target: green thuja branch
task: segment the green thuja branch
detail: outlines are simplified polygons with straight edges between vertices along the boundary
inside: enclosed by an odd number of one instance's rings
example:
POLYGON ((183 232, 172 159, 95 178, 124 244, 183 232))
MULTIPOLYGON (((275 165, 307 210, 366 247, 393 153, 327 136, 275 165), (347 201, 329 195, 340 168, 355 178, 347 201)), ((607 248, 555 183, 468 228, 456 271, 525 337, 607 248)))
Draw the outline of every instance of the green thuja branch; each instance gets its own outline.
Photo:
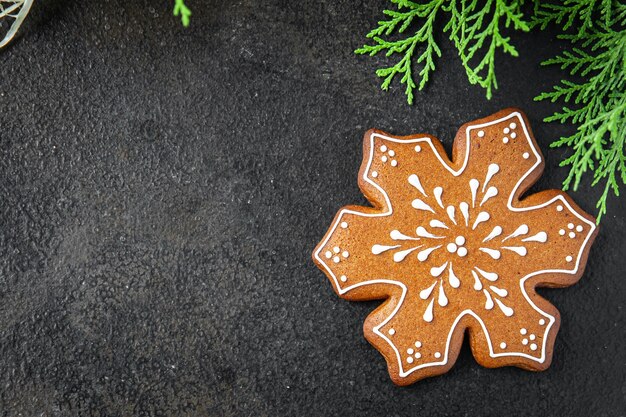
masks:
POLYGON ((578 23, 582 24, 574 34, 564 34, 559 37, 572 42, 572 48, 545 62, 544 65, 559 65, 578 81, 563 80, 551 91, 540 94, 535 100, 561 101, 567 104, 562 110, 544 120, 571 123, 576 126, 576 132, 553 143, 554 147, 570 147, 573 154, 560 164, 571 168, 563 184, 565 189, 577 189, 584 174, 590 172, 593 176, 592 186, 604 182, 604 190, 597 204, 599 220, 606 212, 606 204, 610 190, 619 197, 619 183, 626 184, 626 29, 626 6, 618 1, 566 0, 558 4, 546 4, 539 10, 535 24, 543 27, 553 22, 569 28, 578 23))
POLYGON ((177 17, 180 16, 183 26, 188 27, 190 23, 191 11, 185 4, 183 0, 175 0, 175 3, 173 11, 173 15, 177 17))
POLYGON ((448 19, 443 30, 447 33, 457 49, 470 83, 479 85, 485 89, 487 98, 491 98, 493 89, 497 89, 495 70, 496 51, 500 50, 514 57, 519 55, 508 37, 503 35, 503 30, 510 29, 527 32, 530 28, 521 11, 522 0, 507 1, 503 0, 431 0, 419 2, 404 0, 389 0, 396 5, 397 10, 387 10, 383 12, 389 19, 378 22, 378 26, 366 35, 373 42, 357 49, 355 53, 374 55, 384 52, 387 57, 398 55, 399 59, 395 65, 378 69, 376 74, 383 79, 381 87, 386 91, 397 74, 402 76, 399 81, 406 85, 405 92, 408 103, 413 104, 415 87, 422 90, 428 82, 430 74, 435 70, 435 59, 441 56, 441 51, 435 39, 435 24, 442 14, 448 19), (402 37, 409 28, 414 29, 413 36, 402 37), (419 86, 414 79, 414 71, 419 76, 419 86))

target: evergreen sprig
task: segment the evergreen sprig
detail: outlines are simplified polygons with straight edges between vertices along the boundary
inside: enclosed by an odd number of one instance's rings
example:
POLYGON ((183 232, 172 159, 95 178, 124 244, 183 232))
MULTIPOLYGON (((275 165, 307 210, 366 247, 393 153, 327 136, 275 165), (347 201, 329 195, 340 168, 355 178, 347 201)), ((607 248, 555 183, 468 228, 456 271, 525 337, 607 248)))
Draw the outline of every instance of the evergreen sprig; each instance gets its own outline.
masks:
POLYGON ((597 203, 599 221, 606 212, 606 204, 610 190, 618 197, 620 182, 626 185, 626 29, 626 5, 618 1, 566 0, 558 4, 544 4, 538 11, 535 23, 543 27, 550 23, 561 24, 564 30, 571 29, 578 23, 577 31, 558 36, 572 43, 572 47, 558 56, 543 63, 545 65, 558 65, 572 76, 577 77, 579 81, 562 80, 552 91, 540 94, 535 100, 561 101, 568 105, 544 120, 548 122, 573 123, 577 128, 574 134, 561 138, 553 143, 553 147, 570 147, 574 152, 560 164, 571 168, 563 184, 564 189, 577 189, 584 174, 590 171, 593 175, 592 186, 604 182, 604 190, 597 203))
POLYGON ((174 8, 173 11, 173 15, 177 17, 180 16, 182 23, 184 27, 188 27, 190 23, 191 11, 185 4, 184 0, 175 0, 174 8))
POLYGON ((354 53, 374 55, 384 52, 387 57, 397 54, 401 57, 395 65, 378 69, 375 74, 384 79, 381 86, 386 91, 397 74, 402 75, 400 82, 406 85, 405 92, 409 104, 413 104, 415 87, 422 90, 428 82, 430 74, 435 70, 435 59, 441 56, 441 51, 435 39, 435 24, 440 14, 447 14, 448 20, 444 28, 457 49, 470 83, 479 85, 485 89, 487 97, 491 98, 493 89, 497 89, 497 82, 495 74, 495 53, 499 49, 512 56, 518 56, 518 52, 503 31, 509 28, 521 31, 529 31, 529 25, 520 9, 524 1, 487 0, 481 3, 477 0, 430 0, 419 2, 404 0, 389 0, 396 5, 396 10, 386 10, 382 12, 389 18, 378 22, 378 26, 366 34, 373 42, 357 49, 354 53), (419 87, 413 79, 414 67, 418 67, 419 87), (417 26, 416 31, 410 36, 402 36, 408 29, 417 26))

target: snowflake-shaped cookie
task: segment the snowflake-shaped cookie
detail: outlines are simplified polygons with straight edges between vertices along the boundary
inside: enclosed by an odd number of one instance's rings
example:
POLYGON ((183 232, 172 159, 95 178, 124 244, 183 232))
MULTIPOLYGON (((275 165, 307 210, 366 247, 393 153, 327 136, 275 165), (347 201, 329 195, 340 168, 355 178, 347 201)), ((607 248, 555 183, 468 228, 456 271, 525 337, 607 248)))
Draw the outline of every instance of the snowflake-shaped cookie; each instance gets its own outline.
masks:
POLYGON ((451 162, 437 138, 426 135, 394 137, 372 129, 364 138, 364 159, 359 175, 359 186, 375 208, 352 206, 342 208, 313 255, 314 261, 329 277, 338 295, 349 300, 388 299, 365 320, 365 336, 386 358, 390 374, 395 384, 406 385, 425 377, 445 373, 456 360, 466 328, 474 357, 485 367, 513 365, 532 370, 545 370, 551 362, 553 344, 560 322, 558 310, 535 292, 537 286, 562 287, 575 283, 583 273, 589 249, 597 232, 594 219, 579 208, 565 193, 555 190, 544 191, 519 199, 543 171, 543 159, 522 112, 509 109, 463 126, 456 135, 451 162))

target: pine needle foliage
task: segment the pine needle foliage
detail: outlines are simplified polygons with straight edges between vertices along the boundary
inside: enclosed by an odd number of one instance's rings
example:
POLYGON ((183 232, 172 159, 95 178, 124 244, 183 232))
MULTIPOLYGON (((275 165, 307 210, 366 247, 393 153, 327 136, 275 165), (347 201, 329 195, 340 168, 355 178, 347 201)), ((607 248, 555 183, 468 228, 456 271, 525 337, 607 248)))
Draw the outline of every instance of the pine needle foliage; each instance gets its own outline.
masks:
POLYGON ((511 1, 501 0, 429 0, 423 1, 389 0, 397 9, 382 12, 388 18, 378 22, 377 26, 366 35, 372 42, 357 49, 354 53, 374 55, 383 53, 388 57, 397 56, 398 60, 394 65, 377 69, 376 74, 383 79, 381 86, 386 91, 396 76, 400 76, 400 82, 405 85, 405 93, 409 104, 413 104, 415 88, 422 90, 428 82, 430 75, 435 69, 435 60, 441 56, 441 50, 437 43, 435 33, 435 24, 441 19, 447 19, 443 30, 455 46, 470 83, 479 85, 486 90, 486 95, 489 99, 498 85, 495 73, 496 51, 501 50, 510 56, 517 57, 518 53, 511 41, 505 34, 506 30, 529 31, 530 27, 521 9, 524 0, 511 1), (410 32, 410 36, 404 35, 410 32))
POLYGON ((545 65, 557 65, 573 77, 575 81, 564 79, 549 92, 542 93, 536 99, 564 103, 562 110, 544 120, 548 122, 570 123, 576 126, 576 131, 572 135, 561 138, 553 143, 552 147, 570 147, 573 153, 560 164, 571 168, 563 184, 564 189, 577 189, 583 176, 588 172, 593 175, 592 187, 603 182, 604 189, 597 203, 599 221, 606 212, 607 199, 611 191, 618 197, 620 184, 626 184, 626 3, 612 0, 564 0, 557 3, 544 3, 537 11, 534 24, 543 28, 550 24, 557 24, 569 32, 558 36, 571 42, 572 46, 560 55, 543 63, 545 65))

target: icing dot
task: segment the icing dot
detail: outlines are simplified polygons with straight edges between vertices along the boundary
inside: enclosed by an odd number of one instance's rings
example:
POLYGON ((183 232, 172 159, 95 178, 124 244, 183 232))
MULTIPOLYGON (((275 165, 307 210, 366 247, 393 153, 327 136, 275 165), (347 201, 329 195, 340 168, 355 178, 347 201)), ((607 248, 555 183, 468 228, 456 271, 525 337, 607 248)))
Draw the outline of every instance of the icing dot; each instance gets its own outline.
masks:
POLYGON ((510 130, 507 126, 506 129, 505 127, 503 131, 505 134, 509 134, 510 130))
POLYGON ((540 319, 539 321, 539 325, 543 325, 541 326, 545 325, 545 321, 544 319, 540 319))
POLYGON ((568 229, 572 230, 574 227, 573 223, 570 223, 567 225, 568 229))
POLYGON ((388 159, 387 156, 382 156, 381 159, 383 163, 387 162, 388 159))
POLYGON ((345 222, 341 222, 341 228, 346 229, 348 227, 348 223, 344 221, 345 222))
POLYGON ((522 156, 523 156, 524 159, 528 159, 530 155, 529 154, 528 152, 524 152, 522 156))
POLYGON ((387 150, 387 146, 383 145, 380 147, 380 151, 382 152, 386 152, 387 150))
POLYGON ((333 248, 333 250, 335 253, 339 253, 340 252, 340 248, 336 246, 333 248))
POLYGON ((531 334, 529 337, 529 338, 531 341, 536 339, 536 335, 535 334, 531 334))
POLYGON ((515 132, 512 132, 510 135, 512 139, 515 139, 517 135, 516 134, 515 132))
POLYGON ((398 165, 398 164, 397 160, 392 160, 391 163, 392 166, 394 167, 398 165))
POLYGON ((419 348, 423 345, 422 344, 420 341, 416 341, 415 344, 416 347, 419 348))
POLYGON ((462 247, 458 249, 457 254, 462 257, 465 257, 467 255, 468 251, 465 247, 462 247))
POLYGON ((347 281, 347 277, 344 275, 343 274, 340 278, 340 279, 342 282, 346 282, 347 281))
POLYGON ((326 258, 330 259, 332 256, 332 252, 328 251, 325 254, 326 258))
POLYGON ((535 351, 537 349, 537 345, 533 343, 533 344, 530 345, 530 349, 533 351, 535 351))
POLYGON ((419 153, 420 151, 421 153, 421 147, 420 145, 416 145, 414 149, 415 149, 415 151, 419 153))
POLYGON ((508 137, 504 137, 502 140, 502 142, 506 144, 507 143, 509 142, 509 138, 508 137))
POLYGON ((570 232, 569 235, 570 238, 575 238, 575 236, 576 236, 574 232, 570 232))
POLYGON ((564 234, 565 236, 565 231, 564 229, 560 229, 559 231, 559 235, 563 236, 564 234))
POLYGON ((348 258, 349 256, 349 252, 347 251, 343 251, 342 255, 344 258, 348 258))
POLYGON ((439 352, 435 352, 434 355, 435 358, 439 358, 441 357, 441 353, 439 352))
POLYGON ((562 210, 563 212, 563 207, 562 205, 558 205, 557 207, 557 211, 561 212, 562 210))
POLYGON ((527 345, 528 343, 528 339, 524 338, 522 341, 523 346, 524 345, 527 345))
POLYGON ((414 353, 414 349, 410 348, 408 349, 407 350, 407 354, 412 355, 414 353))
POLYGON ((583 231, 583 227, 582 225, 578 225, 577 227, 576 225, 576 230, 577 232, 581 232, 583 231))
POLYGON ((479 137, 481 138, 485 136, 485 132, 482 130, 481 130, 477 132, 478 136, 479 137))
POLYGON ((566 258, 565 258, 567 262, 571 262, 573 260, 572 256, 568 256, 570 255, 566 256, 566 258))
POLYGON ((395 333, 395 329, 391 328, 392 329, 389 329, 388 333, 393 336, 395 333))
POLYGON ((372 177, 374 178, 378 177, 378 175, 377 171, 373 171, 371 174, 372 177))
POLYGON ((418 359, 421 358, 421 354, 418 352, 416 352, 414 356, 417 360, 418 359))
POLYGON ((393 157, 395 156, 395 152, 393 150, 389 150, 388 155, 389 153, 389 156, 393 157))
POLYGON ((413 363, 414 359, 413 361, 413 357, 409 357, 411 356, 407 357, 406 361, 410 364, 413 363))
POLYGON ((505 349, 507 346, 508 345, 504 342, 502 342, 501 341, 500 346, 501 349, 505 349))
POLYGON ((512 129, 515 129, 517 127, 516 123, 510 123, 509 127, 512 129))
POLYGON ((523 327, 520 331, 521 336, 522 335, 526 335, 527 334, 527 330, 524 328, 523 327))
POLYGON ((333 260, 335 263, 339 263, 340 262, 340 258, 337 256, 336 255, 333 259, 333 260))
POLYGON ((465 238, 462 236, 457 236, 455 240, 455 243, 460 246, 462 246, 465 242, 465 238))
POLYGON ((451 253, 455 253, 457 251, 457 247, 455 243, 449 243, 446 247, 447 251, 451 253))

